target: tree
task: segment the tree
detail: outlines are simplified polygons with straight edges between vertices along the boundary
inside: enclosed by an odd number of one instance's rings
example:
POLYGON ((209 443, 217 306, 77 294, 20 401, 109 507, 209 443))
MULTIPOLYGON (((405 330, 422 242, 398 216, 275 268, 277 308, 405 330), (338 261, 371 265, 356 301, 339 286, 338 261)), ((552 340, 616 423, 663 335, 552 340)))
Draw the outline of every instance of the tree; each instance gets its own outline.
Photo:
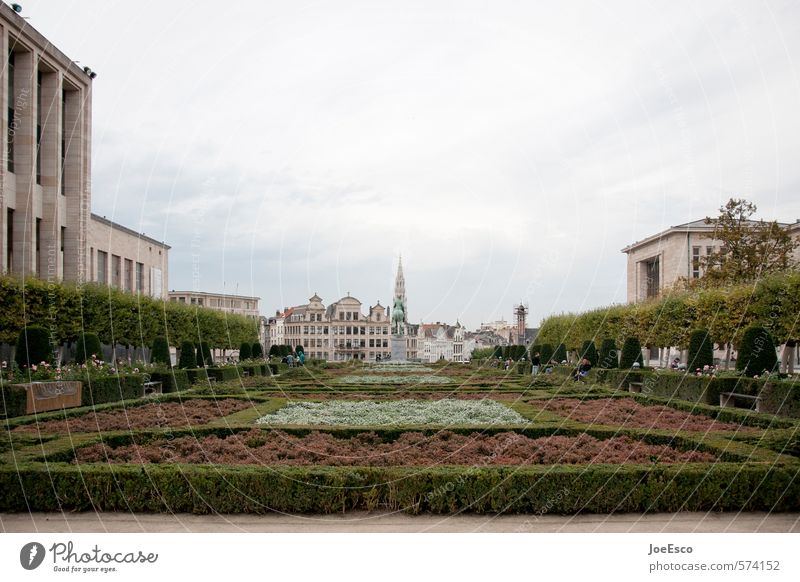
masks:
POLYGON ((263 348, 260 342, 257 342, 252 345, 251 354, 252 358, 257 359, 263 359, 263 348))
POLYGON ((635 337, 629 337, 624 340, 619 367, 622 369, 629 369, 633 367, 634 363, 638 362, 640 366, 643 366, 643 360, 641 346, 639 339, 635 337))
POLYGON ((85 332, 78 336, 75 360, 77 364, 82 364, 94 355, 99 359, 102 359, 102 354, 101 343, 97 335, 91 332, 85 332))
POLYGON ((598 364, 600 368, 610 369, 617 368, 618 364, 618 352, 614 338, 606 338, 601 343, 601 347, 598 356, 598 364))
POLYGON ((499 345, 496 345, 494 349, 492 357, 495 359, 502 359, 503 357, 503 347, 499 345))
POLYGON ((690 335, 688 347, 688 359, 687 370, 690 372, 708 365, 709 366, 713 364, 713 343, 707 329, 695 329, 690 335))
POLYGON ((720 210, 720 215, 716 218, 707 217, 704 222, 715 227, 713 238, 721 242, 721 247, 698 259, 698 264, 704 271, 699 284, 708 287, 744 283, 756 280, 768 274, 786 271, 795 265, 792 255, 799 243, 783 228, 776 221, 768 222, 751 220, 751 216, 756 212, 757 206, 743 199, 731 198, 720 210))
POLYGON ((40 326, 27 326, 20 331, 17 339, 15 355, 15 361, 20 369, 28 368, 32 365, 39 365, 42 361, 52 365, 54 359, 54 353, 50 341, 50 337, 48 331, 44 328, 40 326))
POLYGON ((151 363, 162 363, 168 366, 172 363, 171 362, 168 342, 165 337, 159 336, 154 339, 151 351, 151 363))
POLYGON ((179 367, 183 369, 193 368, 197 367, 197 356, 195 346, 192 342, 187 340, 187 341, 182 342, 180 352, 179 367))
POLYGON ((745 329, 739 346, 736 366, 737 370, 742 371, 748 376, 760 375, 765 372, 772 372, 776 370, 778 362, 773 337, 765 327, 752 326, 745 329))
POLYGON ((268 354, 270 358, 275 357, 281 357, 281 351, 279 346, 275 344, 273 344, 270 348, 268 354))
POLYGON ((214 365, 214 362, 211 350, 208 342, 204 341, 201 341, 199 350, 198 351, 201 360, 205 365, 210 367, 214 365))
POLYGON ((579 355, 579 359, 586 358, 590 362, 592 366, 598 366, 598 353, 595 346, 594 341, 590 340, 586 340, 583 344, 580 350, 579 355))
POLYGON ((239 353, 239 361, 249 360, 252 356, 252 350, 250 342, 242 342, 240 346, 239 353))
POLYGON ((295 349, 295 353, 299 355, 300 351, 304 353, 304 349, 302 345, 298 344, 295 349))

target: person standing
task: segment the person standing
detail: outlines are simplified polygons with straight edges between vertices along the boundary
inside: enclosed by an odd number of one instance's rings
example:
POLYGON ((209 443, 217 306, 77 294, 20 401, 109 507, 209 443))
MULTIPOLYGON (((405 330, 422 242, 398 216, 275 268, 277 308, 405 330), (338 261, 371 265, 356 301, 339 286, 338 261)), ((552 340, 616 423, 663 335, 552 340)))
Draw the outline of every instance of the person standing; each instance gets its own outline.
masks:
POLYGON ((540 357, 540 353, 536 352, 531 358, 532 368, 532 375, 534 376, 538 375, 540 367, 541 362, 540 357))

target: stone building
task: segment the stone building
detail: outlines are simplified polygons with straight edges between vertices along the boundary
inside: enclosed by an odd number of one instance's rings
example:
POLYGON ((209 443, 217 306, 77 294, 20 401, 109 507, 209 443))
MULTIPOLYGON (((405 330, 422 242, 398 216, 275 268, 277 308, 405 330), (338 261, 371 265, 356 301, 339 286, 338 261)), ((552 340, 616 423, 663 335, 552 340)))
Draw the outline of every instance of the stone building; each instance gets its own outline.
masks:
POLYGON ((165 297, 168 286, 168 245, 91 213, 91 151, 92 81, 96 76, 89 67, 80 68, 8 5, 0 2, 0 41, 5 62, 0 73, 0 97, 5 105, 1 109, 6 132, 2 132, 3 161, 0 165, 0 272, 51 281, 94 282, 155 297, 165 297))
POLYGON ((259 305, 260 297, 193 291, 169 291, 169 300, 172 302, 194 305, 237 315, 241 315, 255 319, 260 319, 259 305))
MULTIPOLYGON (((672 227, 627 246, 621 251, 627 254, 627 302, 637 302, 658 296, 663 290, 672 287, 680 278, 695 279, 701 276, 701 258, 717 252, 722 242, 714 238, 714 224, 706 224, 703 219, 672 227)), ((779 223, 781 227, 788 229, 793 236, 800 237, 800 220, 793 223, 779 223)), ((800 259, 800 249, 795 250, 795 259, 800 259)))
POLYGON ((432 363, 442 359, 453 362, 464 362, 468 357, 464 350, 465 330, 458 321, 455 326, 437 322, 432 324, 420 324, 417 333, 417 342, 419 358, 424 362, 432 363))

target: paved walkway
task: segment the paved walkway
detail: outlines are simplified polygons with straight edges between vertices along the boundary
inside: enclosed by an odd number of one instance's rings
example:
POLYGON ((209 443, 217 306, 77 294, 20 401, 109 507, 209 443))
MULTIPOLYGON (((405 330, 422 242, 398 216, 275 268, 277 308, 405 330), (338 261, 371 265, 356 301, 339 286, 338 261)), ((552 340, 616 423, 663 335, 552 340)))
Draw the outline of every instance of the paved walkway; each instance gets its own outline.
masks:
POLYGON ((342 515, 298 516, 276 514, 264 515, 221 515, 94 513, 64 513, 0 514, 0 531, 7 533, 30 532, 48 533, 89 532, 127 533, 136 532, 161 533, 178 532, 216 533, 231 532, 291 533, 378 533, 419 533, 423 532, 446 533, 468 532, 479 533, 501 532, 552 533, 558 532, 581 533, 601 532, 608 533, 744 533, 767 532, 779 533, 800 532, 800 513, 703 513, 588 515, 568 516, 546 515, 542 516, 508 515, 504 516, 472 515, 447 516, 431 515, 410 516, 403 513, 370 513, 354 512, 342 515))

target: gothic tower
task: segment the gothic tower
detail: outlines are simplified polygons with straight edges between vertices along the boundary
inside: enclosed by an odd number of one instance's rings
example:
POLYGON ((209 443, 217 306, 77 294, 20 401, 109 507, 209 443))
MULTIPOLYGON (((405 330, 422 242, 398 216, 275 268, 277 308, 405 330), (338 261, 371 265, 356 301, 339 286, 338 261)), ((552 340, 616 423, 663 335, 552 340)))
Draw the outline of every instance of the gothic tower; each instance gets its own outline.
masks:
POLYGON ((404 307, 405 313, 404 322, 408 323, 408 312, 405 286, 405 282, 402 265, 402 257, 400 255, 397 273, 396 275, 394 297, 396 298, 400 298, 404 307))

